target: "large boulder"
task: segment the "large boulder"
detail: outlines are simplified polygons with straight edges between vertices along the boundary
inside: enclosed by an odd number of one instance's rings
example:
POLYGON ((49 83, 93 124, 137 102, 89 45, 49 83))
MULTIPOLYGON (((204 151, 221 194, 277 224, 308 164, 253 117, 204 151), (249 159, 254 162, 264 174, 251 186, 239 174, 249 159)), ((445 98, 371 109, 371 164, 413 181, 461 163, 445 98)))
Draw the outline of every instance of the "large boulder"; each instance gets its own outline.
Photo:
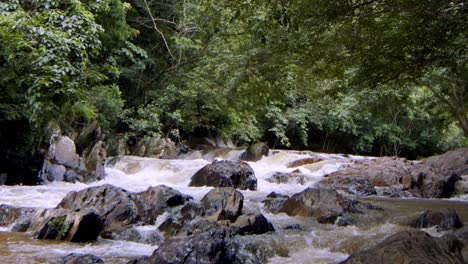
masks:
POLYGON ((422 162, 423 165, 438 169, 444 173, 444 175, 456 175, 460 176, 464 175, 468 175, 468 147, 462 148, 451 151, 441 155, 430 157, 422 162))
POLYGON ((304 216, 317 218, 321 222, 333 223, 338 217, 344 213, 359 213, 365 209, 365 205, 357 201, 349 199, 341 195, 334 190, 326 188, 315 187, 313 188, 308 188, 301 192, 294 195, 283 203, 281 207, 278 211, 283 212, 291 216, 304 216))
POLYGON ((108 184, 89 188, 76 192, 71 192, 66 195, 57 207, 63 209, 71 211, 78 211, 83 209, 83 208, 95 210, 97 213, 105 218, 104 227, 103 232, 113 232, 129 226, 135 223, 139 220, 138 211, 138 207, 136 195, 121 188, 108 184))
POLYGON ((460 220, 458 215, 454 209, 447 208, 439 211, 427 210, 416 219, 409 224, 412 226, 418 228, 426 228, 436 226, 442 230, 451 230, 459 228, 463 226, 463 224, 460 220))
POLYGON ((363 177, 353 177, 341 176, 332 177, 326 178, 317 183, 317 185, 326 188, 330 188, 338 191, 342 191, 349 194, 360 196, 366 196, 373 195, 377 194, 377 191, 367 178, 363 177))
POLYGON ((174 189, 164 185, 160 185, 155 187, 150 187, 145 191, 137 194, 138 206, 138 214, 141 218, 144 223, 151 224, 155 221, 157 217, 165 212, 169 209, 183 204, 193 198, 189 196, 185 195, 174 189))
POLYGON ((239 252, 239 248, 241 248, 233 238, 234 234, 229 229, 223 228, 217 228, 202 233, 198 233, 188 237, 181 237, 171 238, 167 240, 157 249, 153 253, 149 260, 143 258, 141 262, 137 261, 131 263, 175 264, 216 263, 249 263, 247 264, 261 263, 261 259, 257 256, 253 254, 247 254, 243 252, 239 252))
POLYGON ((445 171, 441 168, 438 168, 421 164, 413 173, 415 179, 415 183, 411 187, 410 191, 413 195, 422 197, 427 198, 447 198, 452 196, 456 191, 455 187, 457 182, 462 179, 459 174, 449 171, 445 171))
POLYGON ((412 173, 414 169, 414 163, 406 160, 407 159, 392 157, 384 157, 375 159, 359 161, 344 169, 326 175, 327 178, 340 177, 354 177, 367 178, 372 185, 378 187, 383 187, 396 186, 402 189, 410 189, 413 180, 412 173))
POLYGON ((48 151, 47 151, 39 176, 40 182, 47 183, 55 181, 78 182, 86 181, 86 182, 98 180, 104 178, 104 161, 106 157, 106 151, 104 143, 99 140, 89 143, 89 146, 84 146, 83 151, 79 152, 73 140, 67 136, 60 135, 60 131, 55 131, 50 139, 48 151))
POLYGON ((389 237, 374 247, 353 254, 347 259, 340 263, 347 264, 366 264, 370 263, 391 264, 395 263, 434 264, 444 263, 459 264, 463 264, 464 262, 461 252, 463 244, 452 235, 441 238, 432 237, 425 232, 417 231, 403 231, 389 237))
POLYGON ((190 186, 202 186, 225 187, 231 187, 244 190, 248 189, 251 190, 256 190, 257 186, 257 180, 254 171, 247 163, 240 161, 232 161, 226 160, 218 161, 216 160, 207 165, 194 174, 191 179, 190 186))
POLYGON ((35 237, 38 239, 66 240, 72 242, 87 242, 96 240, 102 230, 104 219, 93 210, 89 210, 85 209, 77 212, 71 212, 63 210, 47 210, 36 216, 33 221, 32 232, 35 232, 35 237))
POLYGON ((215 188, 210 191, 202 198, 201 203, 206 209, 206 216, 215 215, 216 220, 228 220, 234 222, 237 218, 242 212, 244 196, 243 197, 242 193, 233 188, 227 187, 221 188, 215 188))
POLYGON ((262 142, 258 142, 248 147, 245 151, 241 153, 240 158, 241 160, 250 161, 256 161, 260 160, 263 156, 268 156, 269 153, 269 149, 268 145, 262 142))
MULTIPOLYGON (((326 175, 327 178, 340 177, 352 177, 350 178, 362 177, 367 178, 372 185, 376 187, 389 187, 393 190, 409 191, 412 196, 428 198, 446 198, 452 196, 456 191, 456 183, 460 180, 462 175, 467 173, 468 169, 468 148, 463 148, 438 156, 431 157, 424 161, 420 162, 409 161, 403 158, 391 157, 387 157, 357 161, 346 168, 326 175)), ((395 192, 390 192, 392 193, 398 196, 395 192)))

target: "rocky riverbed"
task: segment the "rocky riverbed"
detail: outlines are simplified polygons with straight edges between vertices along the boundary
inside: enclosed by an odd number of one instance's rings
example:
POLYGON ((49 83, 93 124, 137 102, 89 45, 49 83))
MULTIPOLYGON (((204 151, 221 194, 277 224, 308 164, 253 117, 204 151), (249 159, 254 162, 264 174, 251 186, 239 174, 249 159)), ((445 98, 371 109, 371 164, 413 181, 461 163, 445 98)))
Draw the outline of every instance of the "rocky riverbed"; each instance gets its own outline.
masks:
POLYGON ((108 158, 103 179, 89 183, 56 181, 38 186, 0 186, 0 256, 5 263, 258 263, 375 263, 376 258, 392 263, 416 259, 429 263, 440 263, 442 259, 450 263, 466 263, 468 259, 468 187, 468 148, 461 149, 421 161, 413 161, 392 157, 378 158, 276 150, 266 151, 260 146, 258 154, 226 149, 208 153, 190 152, 171 160, 125 156, 108 158))

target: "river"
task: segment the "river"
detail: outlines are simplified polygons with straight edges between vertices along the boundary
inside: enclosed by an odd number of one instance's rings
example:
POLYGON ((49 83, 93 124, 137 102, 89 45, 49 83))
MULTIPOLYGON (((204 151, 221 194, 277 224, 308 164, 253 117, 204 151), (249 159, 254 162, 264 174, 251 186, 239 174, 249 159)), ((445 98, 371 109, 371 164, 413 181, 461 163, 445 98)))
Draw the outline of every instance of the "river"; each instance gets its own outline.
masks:
MULTIPOLYGON (((306 175, 307 179, 304 185, 295 183, 279 184, 268 182, 266 179, 276 172, 290 172, 295 170, 286 166, 289 162, 308 157, 313 153, 307 152, 283 151, 271 151, 270 155, 257 162, 248 162, 255 172, 258 182, 258 191, 241 191, 245 197, 244 211, 261 210, 272 223, 277 231, 273 234, 251 236, 247 239, 261 240, 270 263, 335 263, 345 259, 352 252, 373 245, 378 241, 401 230, 410 229, 399 224, 398 219, 405 219, 429 209, 450 207, 456 209, 463 223, 468 225, 468 196, 464 196, 447 199, 393 199, 375 196, 359 199, 382 206, 386 210, 382 218, 369 220, 363 219, 359 225, 339 227, 334 225, 319 224, 313 219, 290 217, 284 214, 276 215, 264 212, 262 201, 269 193, 274 192, 291 195, 311 186, 327 174, 335 171, 353 160, 366 159, 367 157, 321 154, 325 161, 299 167, 300 171, 306 175), (284 229, 293 224, 301 225, 302 229, 284 229)), ((136 157, 123 157, 111 166, 106 166, 106 179, 89 184, 79 183, 74 184, 59 182, 38 186, 0 186, 0 204, 7 204, 20 207, 54 208, 68 192, 81 190, 87 187, 110 184, 135 192, 143 191, 149 187, 164 184, 200 200, 212 187, 188 187, 192 175, 214 158, 225 159, 234 159, 239 156, 239 151, 225 151, 203 156, 200 152, 174 160, 166 160, 136 157)), ((31 234, 10 232, 10 227, 0 227, 0 258, 2 263, 53 263, 54 259, 72 253, 89 253, 102 258, 107 263, 125 263, 134 256, 150 255, 158 246, 131 242, 100 239, 92 243, 73 243, 60 241, 38 240, 31 238, 31 234)), ((161 215, 153 226, 139 226, 140 232, 152 232, 167 216, 161 215)), ((441 236, 445 232, 438 232, 434 229, 425 230, 435 236, 441 236)))

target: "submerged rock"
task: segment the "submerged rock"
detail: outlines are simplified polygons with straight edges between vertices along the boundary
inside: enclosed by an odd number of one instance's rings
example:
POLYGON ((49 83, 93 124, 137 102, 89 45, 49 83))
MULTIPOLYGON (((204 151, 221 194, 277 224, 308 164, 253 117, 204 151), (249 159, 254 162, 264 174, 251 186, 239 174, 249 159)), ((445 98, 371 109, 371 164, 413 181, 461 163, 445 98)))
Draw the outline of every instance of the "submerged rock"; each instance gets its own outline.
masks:
POLYGON ((393 187, 377 187, 379 188, 375 188, 377 192, 377 195, 381 196, 385 196, 393 198, 400 198, 404 197, 406 198, 413 197, 413 195, 408 191, 393 187))
POLYGON ((464 262, 461 252, 463 244, 452 235, 447 235, 441 238, 432 237, 425 232, 417 231, 403 231, 389 237, 382 242, 371 248, 353 254, 347 259, 340 263, 345 264, 359 264, 378 263, 382 264, 405 263, 437 264, 442 263, 463 264, 464 262))
POLYGON ((269 149, 268 145, 262 142, 258 142, 250 146, 240 155, 240 159, 246 161, 256 161, 260 160, 263 156, 268 156, 269 150, 269 149))
POLYGON ((223 228, 217 228, 209 231, 182 238, 171 238, 162 243, 160 247, 156 249, 149 259, 142 259, 142 262, 136 261, 131 263, 149 263, 160 264, 169 263, 173 264, 206 263, 253 263, 261 263, 260 258, 253 254, 249 254, 240 251, 241 246, 235 244, 238 243, 233 238, 234 234, 229 229, 223 228))
POLYGON ((323 160, 323 158, 317 156, 315 157, 311 157, 297 160, 290 162, 287 164, 286 165, 287 168, 293 168, 301 166, 315 163, 319 162, 323 160))
POLYGON ((240 161, 230 161, 226 160, 218 161, 216 160, 201 169, 192 176, 189 186, 202 186, 225 187, 231 187, 244 190, 248 189, 251 190, 256 190, 257 186, 257 180, 254 171, 247 163, 240 161))
POLYGON ((416 228, 426 228, 436 226, 442 230, 451 230, 459 228, 463 226, 463 223, 461 222, 459 217, 455 210, 448 208, 450 209, 445 209, 438 211, 428 210, 426 211, 416 219, 409 225, 416 228))
POLYGON ((287 183, 292 184, 297 184, 304 185, 307 181, 308 180, 307 176, 302 173, 298 170, 294 170, 294 171, 289 173, 277 172, 273 174, 273 175, 265 180, 272 183, 283 184, 287 183))
POLYGON ((93 255, 87 254, 84 255, 80 254, 73 253, 68 255, 62 258, 62 260, 58 263, 63 264, 103 264, 104 262, 102 259, 97 257, 93 255))
POLYGON ((0 206, 0 226, 7 226, 22 218, 25 220, 29 219, 29 217, 33 215, 37 209, 33 208, 18 208, 13 206, 2 204, 0 206))
POLYGON ((283 205, 286 200, 289 199, 289 196, 272 192, 262 201, 264 203, 263 204, 267 210, 268 211, 272 213, 279 213, 279 212, 283 205))

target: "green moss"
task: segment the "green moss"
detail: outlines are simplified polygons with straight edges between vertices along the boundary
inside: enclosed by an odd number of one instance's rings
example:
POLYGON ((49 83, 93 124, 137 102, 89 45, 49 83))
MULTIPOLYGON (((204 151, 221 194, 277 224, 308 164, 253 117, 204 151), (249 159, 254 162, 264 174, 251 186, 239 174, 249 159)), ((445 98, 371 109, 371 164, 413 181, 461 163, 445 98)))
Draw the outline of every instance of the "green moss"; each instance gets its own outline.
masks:
POLYGON ((70 225, 66 224, 65 221, 66 217, 64 216, 60 216, 55 218, 54 218, 49 221, 49 226, 53 229, 57 230, 59 237, 62 238, 67 234, 70 228, 70 225))

